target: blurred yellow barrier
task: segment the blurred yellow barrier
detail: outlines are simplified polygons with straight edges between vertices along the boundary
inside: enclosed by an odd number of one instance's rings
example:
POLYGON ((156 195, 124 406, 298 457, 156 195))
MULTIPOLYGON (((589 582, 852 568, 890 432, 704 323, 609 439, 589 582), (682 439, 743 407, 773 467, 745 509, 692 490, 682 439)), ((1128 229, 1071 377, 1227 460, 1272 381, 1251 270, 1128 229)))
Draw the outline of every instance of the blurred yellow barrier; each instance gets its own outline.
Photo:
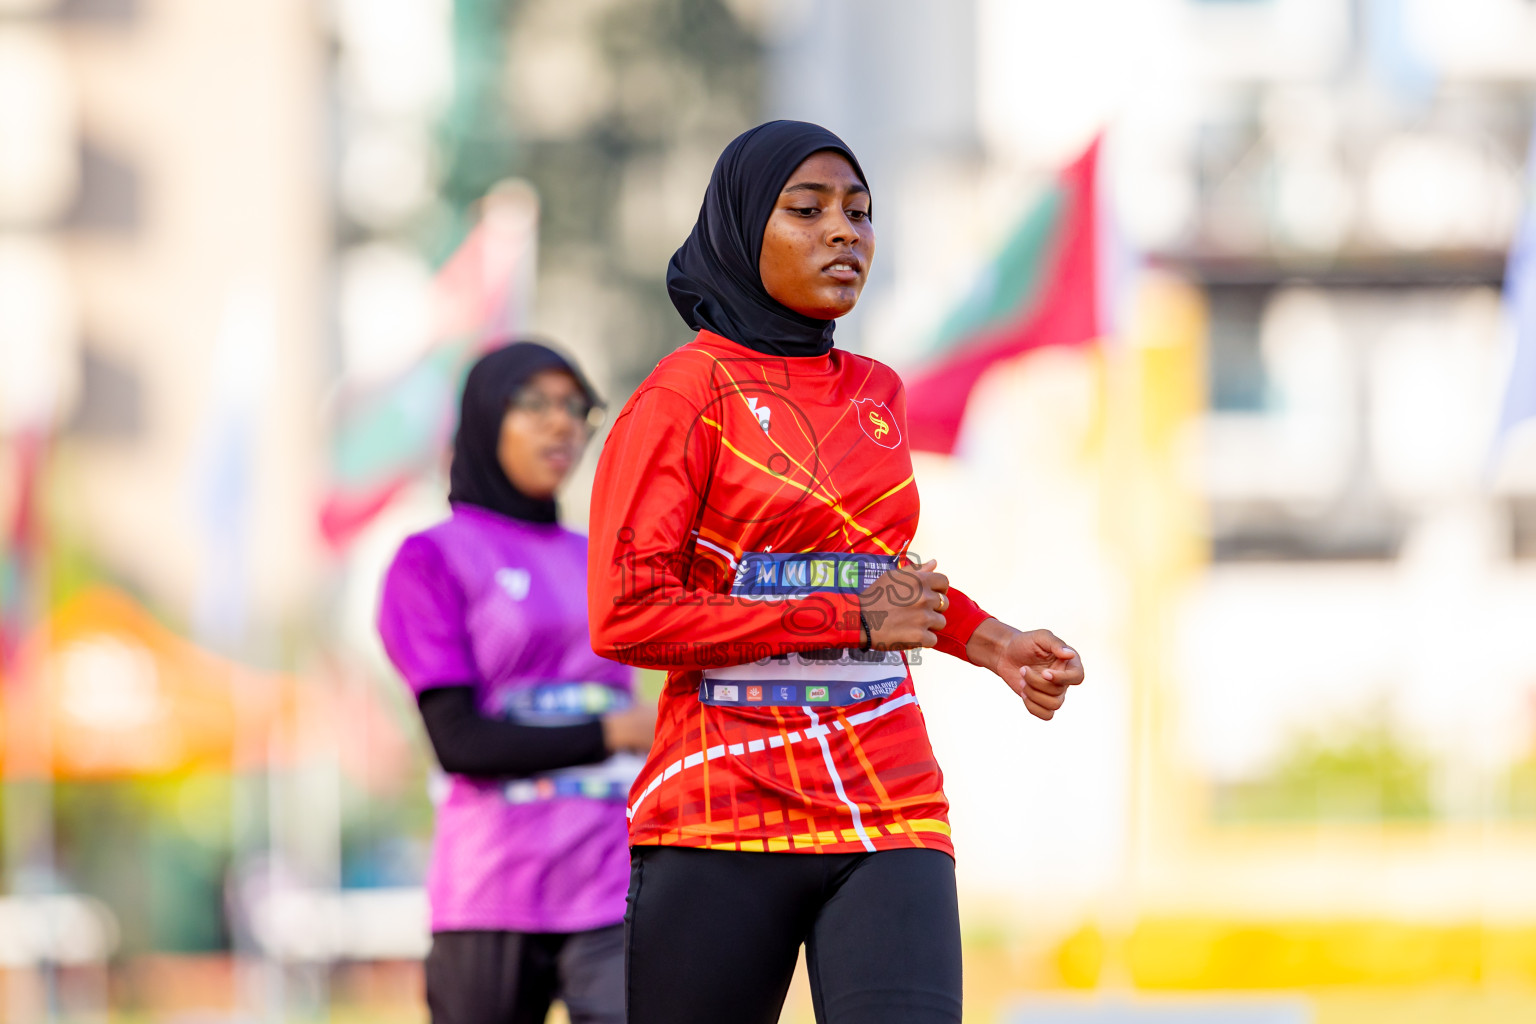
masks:
POLYGON ((1489 981, 1536 983, 1536 927, 1495 927, 1473 923, 1436 925, 1378 921, 1299 922, 1250 922, 1180 917, 1143 919, 1118 943, 1088 924, 1064 940, 1056 950, 1056 964, 1065 986, 1086 989, 1098 986, 1108 958, 1120 956, 1134 986, 1146 990, 1286 989, 1341 985, 1403 987, 1449 984, 1477 984, 1489 981))

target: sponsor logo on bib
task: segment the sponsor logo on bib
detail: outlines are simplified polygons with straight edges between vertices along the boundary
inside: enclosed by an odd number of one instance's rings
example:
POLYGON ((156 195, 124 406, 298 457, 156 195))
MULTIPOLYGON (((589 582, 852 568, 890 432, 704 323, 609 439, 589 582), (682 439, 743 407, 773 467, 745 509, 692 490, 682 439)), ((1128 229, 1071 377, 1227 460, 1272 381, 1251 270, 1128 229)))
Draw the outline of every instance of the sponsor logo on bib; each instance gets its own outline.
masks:
POLYGON ((754 598, 802 597, 815 592, 856 592, 870 585, 886 572, 896 567, 897 559, 892 556, 868 554, 814 552, 789 555, 748 551, 738 562, 731 593, 754 598))
POLYGON ((763 698, 763 691, 761 686, 753 685, 746 686, 746 700, 750 702, 760 702, 763 698))
POLYGON ((809 686, 806 690, 806 700, 809 702, 825 702, 830 700, 830 695, 829 688, 825 686, 809 686))
POLYGON ((861 701, 866 698, 866 693, 864 689, 858 686, 852 686, 849 691, 851 697, 857 701, 861 701))
POLYGON ((731 701, 733 702, 738 700, 738 687, 735 685, 716 685, 714 688, 714 699, 722 701, 731 701))
POLYGON ((810 562, 811 575, 810 586, 818 588, 832 588, 836 586, 835 578, 836 562, 830 559, 818 559, 810 562))

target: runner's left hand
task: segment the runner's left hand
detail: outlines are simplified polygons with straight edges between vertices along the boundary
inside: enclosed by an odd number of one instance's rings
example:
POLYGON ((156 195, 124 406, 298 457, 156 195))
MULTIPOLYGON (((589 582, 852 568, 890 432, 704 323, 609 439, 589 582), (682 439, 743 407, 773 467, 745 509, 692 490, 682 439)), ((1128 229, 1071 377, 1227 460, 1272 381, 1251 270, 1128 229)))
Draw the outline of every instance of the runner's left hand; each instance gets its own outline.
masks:
POLYGON ((1084 681, 1084 671, 1080 656, 1048 630, 1019 631, 995 619, 988 619, 979 626, 967 649, 973 661, 991 669, 1021 697, 1030 713, 1043 720, 1050 720, 1063 704, 1068 688, 1084 681))

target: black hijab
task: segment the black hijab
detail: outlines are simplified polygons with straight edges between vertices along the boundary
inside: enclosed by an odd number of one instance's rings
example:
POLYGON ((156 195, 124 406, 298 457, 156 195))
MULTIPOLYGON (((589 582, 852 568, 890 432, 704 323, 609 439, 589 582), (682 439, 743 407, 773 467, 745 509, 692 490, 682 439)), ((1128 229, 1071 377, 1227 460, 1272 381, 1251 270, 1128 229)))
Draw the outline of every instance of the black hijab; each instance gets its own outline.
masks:
POLYGON ((524 494, 513 485, 499 463, 497 452, 502 424, 510 400, 531 377, 544 370, 560 370, 571 375, 593 406, 601 404, 594 390, 573 363, 554 350, 532 341, 519 341, 487 353, 472 366, 465 383, 450 472, 450 502, 474 505, 520 520, 549 524, 557 520, 557 506, 554 498, 536 499, 524 494))
POLYGON ((848 146, 829 130, 804 122, 782 120, 767 122, 740 135, 729 144, 716 162, 694 229, 669 262, 667 284, 672 302, 691 329, 706 329, 754 350, 778 356, 812 356, 826 354, 833 345, 834 321, 811 318, 791 310, 769 296, 762 284, 758 269, 765 228, 778 197, 793 170, 815 152, 832 150, 845 156, 867 188, 867 179, 848 146))

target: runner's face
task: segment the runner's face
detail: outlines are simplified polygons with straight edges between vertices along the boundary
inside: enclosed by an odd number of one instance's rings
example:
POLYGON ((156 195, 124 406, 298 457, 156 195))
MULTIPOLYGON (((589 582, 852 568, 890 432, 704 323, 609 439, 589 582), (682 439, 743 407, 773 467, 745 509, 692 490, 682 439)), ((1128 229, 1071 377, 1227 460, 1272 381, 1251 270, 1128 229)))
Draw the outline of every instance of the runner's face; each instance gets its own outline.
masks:
POLYGON ((561 370, 546 370, 533 375, 511 400, 502 422, 498 445, 498 461, 510 481, 520 492, 534 499, 550 498, 574 467, 588 438, 585 395, 572 377, 561 370), (583 410, 581 415, 575 415, 573 410, 583 410))
POLYGON ((870 195, 846 158, 836 152, 824 151, 805 159, 789 177, 767 221, 760 256, 759 273, 767 294, 792 310, 817 319, 833 319, 852 311, 865 283, 873 255, 875 239, 870 216, 870 195))

